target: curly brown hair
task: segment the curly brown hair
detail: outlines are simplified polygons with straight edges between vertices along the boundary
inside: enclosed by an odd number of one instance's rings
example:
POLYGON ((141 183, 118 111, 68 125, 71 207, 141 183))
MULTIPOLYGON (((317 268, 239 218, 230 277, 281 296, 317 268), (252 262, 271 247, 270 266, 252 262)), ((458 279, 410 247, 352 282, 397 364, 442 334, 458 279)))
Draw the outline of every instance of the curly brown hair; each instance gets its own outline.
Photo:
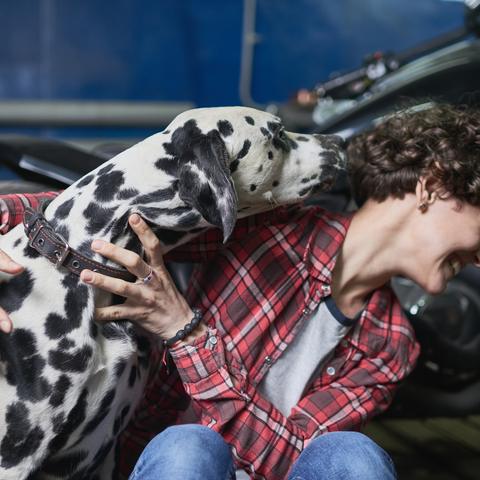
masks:
POLYGON ((419 177, 427 176, 431 173, 436 180, 434 186, 443 198, 452 196, 476 206, 480 205, 480 111, 467 106, 455 106, 448 104, 433 104, 425 107, 421 106, 405 108, 386 117, 373 128, 352 138, 348 148, 350 164, 350 180, 354 199, 360 207, 368 198, 381 202, 390 197, 403 199, 406 193, 414 192, 419 177))

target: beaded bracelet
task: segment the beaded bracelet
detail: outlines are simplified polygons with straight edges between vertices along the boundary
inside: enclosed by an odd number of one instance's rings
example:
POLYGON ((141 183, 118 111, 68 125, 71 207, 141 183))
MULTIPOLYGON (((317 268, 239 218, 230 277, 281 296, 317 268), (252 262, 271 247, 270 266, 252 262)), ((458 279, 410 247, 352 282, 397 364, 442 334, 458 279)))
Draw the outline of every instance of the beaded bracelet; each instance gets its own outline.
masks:
POLYGON ((178 344, 182 342, 199 324, 202 319, 202 311, 197 308, 191 308, 195 315, 189 324, 185 325, 184 329, 177 332, 175 336, 168 340, 164 340, 164 344, 168 347, 173 347, 177 345, 173 345, 178 342, 178 344))

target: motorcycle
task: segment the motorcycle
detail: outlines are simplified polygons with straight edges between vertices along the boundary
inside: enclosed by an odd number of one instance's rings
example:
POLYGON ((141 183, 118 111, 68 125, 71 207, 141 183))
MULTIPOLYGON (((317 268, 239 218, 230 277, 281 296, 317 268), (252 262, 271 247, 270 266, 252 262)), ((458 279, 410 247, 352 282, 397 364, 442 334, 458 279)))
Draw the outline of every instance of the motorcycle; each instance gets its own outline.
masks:
MULTIPOLYGON (((428 108, 429 103, 439 99, 453 103, 466 102, 475 103, 475 94, 465 94, 479 89, 480 67, 480 40, 469 38, 473 35, 480 37, 480 0, 467 0, 465 7, 465 26, 447 35, 400 54, 375 54, 368 57, 364 66, 317 85, 313 91, 300 91, 294 101, 278 108, 278 113, 286 127, 294 131, 307 130, 311 133, 336 134, 348 138, 378 122, 383 116, 398 108, 399 98, 404 97, 425 100, 421 108, 428 108)), ((382 416, 392 418, 407 418, 440 416, 461 417, 480 413, 480 271, 471 266, 461 271, 448 285, 444 293, 436 297, 429 296, 417 285, 404 277, 394 277, 391 282, 423 348, 417 367, 397 394, 392 405, 382 416)), ((0 194, 17 193, 33 193, 67 187, 87 173, 130 145, 123 143, 102 144, 89 153, 61 142, 32 136, 0 135, 0 164, 14 172, 22 180, 0 182, 0 194)), ((328 193, 309 199, 304 203, 320 205, 331 211, 341 211, 354 208, 346 175, 342 175, 328 193)), ((193 267, 186 264, 167 264, 168 268, 180 291, 184 291, 188 283, 193 267)))

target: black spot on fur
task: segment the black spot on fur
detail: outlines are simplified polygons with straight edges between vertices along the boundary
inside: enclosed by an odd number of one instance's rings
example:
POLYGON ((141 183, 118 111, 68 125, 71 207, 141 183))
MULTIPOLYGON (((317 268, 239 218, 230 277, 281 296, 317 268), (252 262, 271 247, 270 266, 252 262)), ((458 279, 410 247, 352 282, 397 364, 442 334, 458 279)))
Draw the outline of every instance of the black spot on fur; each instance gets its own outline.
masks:
POLYGON ((305 142, 309 142, 310 140, 309 138, 301 136, 300 136, 296 137, 297 142, 298 141, 305 142))
POLYGON ((155 228, 154 232, 161 242, 162 241, 165 245, 172 245, 177 243, 188 234, 185 232, 172 230, 160 228, 155 228))
POLYGON ((140 255, 143 251, 143 247, 138 237, 139 236, 133 235, 135 236, 130 237, 127 242, 125 246, 126 249, 134 252, 140 255))
POLYGON ((138 196, 135 201, 132 205, 143 205, 151 203, 154 203, 172 200, 175 197, 177 189, 175 188, 168 188, 164 189, 160 189, 156 191, 146 194, 138 196))
POLYGON ((255 126, 255 122, 254 119, 250 116, 246 116, 244 117, 247 123, 253 126, 254 124, 255 126))
POLYGON ((82 437, 86 436, 95 430, 105 418, 109 414, 111 406, 115 397, 116 393, 115 389, 111 389, 102 399, 98 408, 97 412, 92 420, 90 420, 83 430, 82 433, 82 437))
POLYGON ((294 150, 298 149, 298 143, 293 140, 289 138, 288 140, 292 149, 294 150))
POLYGON ((164 157, 158 159, 155 163, 155 167, 160 170, 174 177, 178 177, 179 171, 179 160, 177 157, 173 158, 164 157))
POLYGON ((140 335, 136 335, 135 338, 137 345, 137 350, 139 354, 138 357, 138 365, 144 369, 148 369, 152 350, 152 346, 150 341, 147 337, 140 335))
POLYGON ((71 353, 58 350, 53 350, 49 352, 49 358, 48 363, 57 370, 65 372, 82 373, 87 369, 89 361, 92 355, 92 348, 88 345, 78 349, 71 353))
POLYGON ((282 129, 283 128, 281 123, 269 121, 267 124, 268 128, 274 135, 281 131, 282 129))
POLYGON ((236 159, 239 160, 245 157, 248 153, 250 149, 251 145, 251 141, 247 139, 248 140, 245 140, 243 145, 242 148, 238 154, 237 153, 236 159))
POLYGON ((118 218, 113 220, 107 227, 105 232, 110 234, 111 240, 110 238, 111 243, 116 243, 117 240, 126 233, 127 230, 132 233, 131 227, 128 223, 128 219, 131 213, 130 211, 126 211, 122 216, 118 218))
POLYGON ((239 160, 237 159, 231 162, 229 166, 230 172, 232 175, 238 168, 239 164, 239 160))
POLYGON ((42 357, 38 351, 36 338, 32 331, 21 328, 16 328, 9 334, 0 333, 0 349, 2 361, 5 366, 5 378, 8 384, 16 387, 18 399, 27 400, 34 403, 42 400, 46 398, 50 395, 52 387, 42 374, 46 364, 46 360, 42 357))
POLYGON ((96 323, 92 321, 91 320, 89 327, 90 325, 89 333, 91 338, 95 340, 97 338, 98 332, 98 327, 96 323))
POLYGON ((66 444, 71 434, 85 421, 86 415, 88 390, 84 389, 78 399, 75 405, 70 411, 66 419, 62 423, 58 423, 55 429, 56 435, 50 441, 48 446, 49 456, 53 456, 57 452, 66 444))
POLYGON ((129 388, 133 388, 134 385, 137 377, 136 370, 136 366, 134 365, 132 365, 129 377, 129 383, 128 381, 129 388))
POLYGON ((272 141, 272 143, 275 149, 280 150, 281 150, 285 153, 287 153, 291 151, 291 146, 289 141, 283 138, 275 137, 274 137, 272 141))
POLYGON ((120 357, 115 364, 114 369, 114 375, 117 380, 121 377, 127 365, 127 363, 126 359, 121 358, 120 357))
POLYGON ((257 187, 257 185, 253 184, 251 184, 250 187, 250 191, 255 191, 257 187))
POLYGON ((301 178, 301 183, 308 183, 310 182, 310 178, 303 178, 302 180, 301 178))
POLYGON ((272 151, 268 151, 268 157, 271 161, 274 157, 274 155, 272 151))
POLYGON ((71 381, 67 375, 64 374, 59 377, 57 381, 54 385, 52 394, 49 402, 52 407, 57 407, 63 405, 65 397, 69 389, 72 385, 71 381))
MULTIPOLYGON (((88 456, 89 452, 84 450, 63 454, 57 459, 53 460, 49 460, 42 465, 42 470, 45 474, 49 474, 59 478, 71 478, 71 475, 76 474, 79 466, 88 456)), ((79 476, 75 475, 74 478, 80 478, 79 476)))
POLYGON ((217 127, 220 133, 223 137, 226 137, 231 135, 235 132, 232 125, 229 121, 225 120, 221 120, 217 122, 217 127))
POLYGON ((271 135, 270 131, 263 127, 261 127, 260 130, 263 135, 267 138, 269 139, 272 138, 272 133, 271 135))
POLYGON ((64 316, 54 313, 49 314, 45 322, 45 334, 52 339, 58 339, 63 337, 71 331, 80 327, 82 320, 82 315, 83 309, 87 306, 89 295, 89 291, 87 286, 83 284, 78 284, 78 278, 73 278, 70 276, 65 276, 62 283, 68 289, 65 298, 64 306, 66 315, 64 316))
POLYGON ((192 208, 188 206, 179 206, 181 207, 169 208, 143 207, 139 208, 141 215, 147 220, 152 220, 156 219, 162 215, 177 217, 179 217, 192 211, 192 208))
POLYGON ((83 216, 89 221, 86 227, 87 233, 94 235, 101 231, 108 223, 113 216, 116 210, 116 207, 110 208, 106 208, 101 206, 95 202, 91 202, 83 212, 83 216))
POLYGON ((98 175, 99 176, 105 175, 106 174, 110 172, 114 167, 115 166, 113 162, 111 162, 99 170, 98 175))
POLYGON ((41 256, 43 255, 34 248, 29 246, 29 244, 27 244, 23 250, 23 255, 30 259, 35 259, 43 257, 41 256))
MULTIPOLYGON (((12 277, 8 282, 4 282, 0 284, 0 298, 2 298, 2 308, 9 314, 10 314, 20 309, 24 301, 30 294, 33 288, 34 282, 30 270, 26 269, 18 275, 12 277)), ((0 348, 0 351, 3 355, 3 352, 0 348)), ((35 251, 35 250, 31 248, 29 249, 35 251)))
POLYGON ((238 169, 239 161, 247 155, 251 147, 251 141, 247 139, 248 140, 245 140, 241 150, 240 151, 235 158, 230 164, 229 168, 230 170, 231 175, 232 174, 238 169))
POLYGON ((279 181, 275 180, 272 184, 273 187, 277 187, 279 185, 279 181))
POLYGON ((63 338, 58 344, 58 348, 62 350, 68 350, 72 348, 76 345, 74 340, 67 338, 63 338))
POLYGON ((113 200, 115 196, 120 190, 125 181, 125 177, 124 172, 120 171, 114 171, 109 173, 103 174, 98 176, 96 182, 96 188, 93 194, 96 200, 102 203, 108 202, 113 200))
POLYGON ((51 339, 58 339, 63 337, 67 333, 72 330, 68 324, 66 317, 60 315, 56 313, 50 313, 47 317, 45 323, 45 334, 51 339))
POLYGON ((71 198, 58 207, 55 212, 54 217, 57 220, 63 220, 68 217, 69 214, 75 202, 75 198, 71 198))
POLYGON ((138 196, 140 194, 139 190, 138 190, 134 188, 128 188, 120 191, 117 195, 117 199, 122 200, 127 200, 134 197, 138 196))
POLYGON ((18 238, 20 239, 18 239, 14 242, 13 247, 14 248, 18 247, 22 242, 22 239, 18 238))
POLYGON ((5 417, 6 425, 6 433, 0 445, 1 466, 6 469, 14 467, 34 454, 38 449, 44 436, 43 430, 39 426, 33 427, 29 419, 29 408, 22 402, 16 402, 7 406, 5 417))
POLYGON ((131 323, 126 320, 121 320, 119 321, 111 322, 101 325, 101 333, 106 340, 119 341, 127 341, 130 337, 129 332, 132 328, 131 323))
POLYGON ((95 177, 93 174, 90 174, 83 178, 76 184, 76 188, 80 189, 90 184, 95 177))

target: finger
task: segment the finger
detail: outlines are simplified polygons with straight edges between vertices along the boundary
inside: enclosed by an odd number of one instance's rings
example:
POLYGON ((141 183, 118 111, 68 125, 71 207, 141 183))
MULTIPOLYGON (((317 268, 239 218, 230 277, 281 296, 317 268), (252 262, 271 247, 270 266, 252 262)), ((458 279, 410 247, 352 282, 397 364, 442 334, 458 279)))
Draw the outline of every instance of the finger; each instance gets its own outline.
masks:
POLYGON ((124 266, 134 275, 141 278, 146 277, 150 272, 150 268, 142 258, 137 254, 133 252, 117 246, 111 243, 98 239, 93 241, 91 246, 92 250, 124 266))
POLYGON ((6 312, 2 309, 0 307, 0 330, 4 332, 5 333, 10 333, 12 329, 12 323, 6 312))
POLYGON ((13 261, 9 255, 7 254, 2 250, 0 250, 0 271, 11 274, 17 274, 23 271, 24 267, 19 264, 13 261))
POLYGON ((138 291, 138 285, 135 287, 133 286, 137 284, 130 283, 120 279, 117 279, 87 270, 81 272, 80 279, 86 283, 123 297, 128 298, 134 295, 138 298, 139 292, 134 290, 136 287, 138 291))
POLYGON ((116 305, 115 306, 96 308, 94 310, 94 319, 97 321, 110 321, 121 320, 125 319, 132 320, 133 315, 131 310, 122 306, 116 305))
POLYGON ((154 269, 159 268, 164 269, 163 254, 161 244, 156 235, 144 220, 137 214, 132 214, 129 218, 129 223, 134 231, 136 233, 145 249, 145 256, 147 263, 151 265, 154 269))

